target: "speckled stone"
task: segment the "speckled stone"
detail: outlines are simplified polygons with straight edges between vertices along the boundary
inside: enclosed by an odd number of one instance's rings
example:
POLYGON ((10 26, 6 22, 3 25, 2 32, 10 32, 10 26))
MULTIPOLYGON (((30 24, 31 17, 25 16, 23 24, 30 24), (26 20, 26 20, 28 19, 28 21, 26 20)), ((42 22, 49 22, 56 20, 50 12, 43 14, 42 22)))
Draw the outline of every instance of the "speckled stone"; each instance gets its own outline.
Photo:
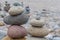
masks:
POLYGON ((31 36, 38 37, 42 37, 42 38, 50 33, 50 30, 46 28, 42 28, 30 27, 30 29, 29 27, 27 31, 31 36))

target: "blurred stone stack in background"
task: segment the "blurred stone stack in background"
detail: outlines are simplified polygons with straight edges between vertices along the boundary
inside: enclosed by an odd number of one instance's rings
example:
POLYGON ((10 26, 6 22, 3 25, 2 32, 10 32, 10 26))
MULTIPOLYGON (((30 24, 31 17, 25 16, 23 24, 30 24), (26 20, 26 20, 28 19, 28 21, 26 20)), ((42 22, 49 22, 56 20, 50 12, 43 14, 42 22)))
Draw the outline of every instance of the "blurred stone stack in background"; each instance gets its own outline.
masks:
POLYGON ((4 9, 7 13, 10 8, 10 4, 6 1, 5 0, 5 5, 4 9))
POLYGON ((29 30, 27 30, 30 35, 36 37, 42 37, 43 38, 50 33, 51 29, 50 31, 47 27, 43 27, 45 24, 45 20, 38 18, 33 18, 35 19, 31 19, 30 22, 31 26, 27 29, 29 30))

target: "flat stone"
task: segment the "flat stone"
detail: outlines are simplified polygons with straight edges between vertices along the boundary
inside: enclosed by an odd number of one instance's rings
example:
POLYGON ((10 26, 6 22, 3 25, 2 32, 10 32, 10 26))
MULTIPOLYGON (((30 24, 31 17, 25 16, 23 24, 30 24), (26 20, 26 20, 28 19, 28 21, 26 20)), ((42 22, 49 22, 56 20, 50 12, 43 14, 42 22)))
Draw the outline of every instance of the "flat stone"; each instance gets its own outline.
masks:
POLYGON ((5 17, 3 21, 7 24, 11 25, 15 24, 20 25, 24 24, 28 21, 29 17, 25 14, 20 14, 22 15, 14 16, 9 16, 5 17))

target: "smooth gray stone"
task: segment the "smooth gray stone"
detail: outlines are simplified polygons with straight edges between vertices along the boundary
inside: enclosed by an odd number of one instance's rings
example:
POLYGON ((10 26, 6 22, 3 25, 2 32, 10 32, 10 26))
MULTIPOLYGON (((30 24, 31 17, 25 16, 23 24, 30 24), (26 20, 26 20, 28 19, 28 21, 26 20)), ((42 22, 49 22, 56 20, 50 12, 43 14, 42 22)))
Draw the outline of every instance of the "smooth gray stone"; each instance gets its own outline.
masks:
POLYGON ((25 24, 28 20, 29 19, 28 15, 24 14, 20 14, 22 15, 12 16, 10 16, 10 15, 4 18, 4 20, 3 20, 6 24, 11 25, 20 25, 25 24))

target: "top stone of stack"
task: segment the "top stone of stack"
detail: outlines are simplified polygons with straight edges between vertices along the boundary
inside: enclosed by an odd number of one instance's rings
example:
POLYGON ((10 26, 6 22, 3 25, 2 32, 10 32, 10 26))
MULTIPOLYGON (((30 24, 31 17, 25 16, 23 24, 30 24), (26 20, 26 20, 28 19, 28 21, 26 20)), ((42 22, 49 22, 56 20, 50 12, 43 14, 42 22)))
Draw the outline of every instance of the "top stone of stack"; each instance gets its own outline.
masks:
POLYGON ((21 6, 14 6, 12 7, 11 7, 9 11, 8 11, 11 16, 14 16, 22 14, 24 10, 21 6))
POLYGON ((36 19, 32 19, 30 22, 30 24, 34 27, 40 27, 40 28, 44 26, 45 22, 43 19, 38 19, 40 20, 36 19))

